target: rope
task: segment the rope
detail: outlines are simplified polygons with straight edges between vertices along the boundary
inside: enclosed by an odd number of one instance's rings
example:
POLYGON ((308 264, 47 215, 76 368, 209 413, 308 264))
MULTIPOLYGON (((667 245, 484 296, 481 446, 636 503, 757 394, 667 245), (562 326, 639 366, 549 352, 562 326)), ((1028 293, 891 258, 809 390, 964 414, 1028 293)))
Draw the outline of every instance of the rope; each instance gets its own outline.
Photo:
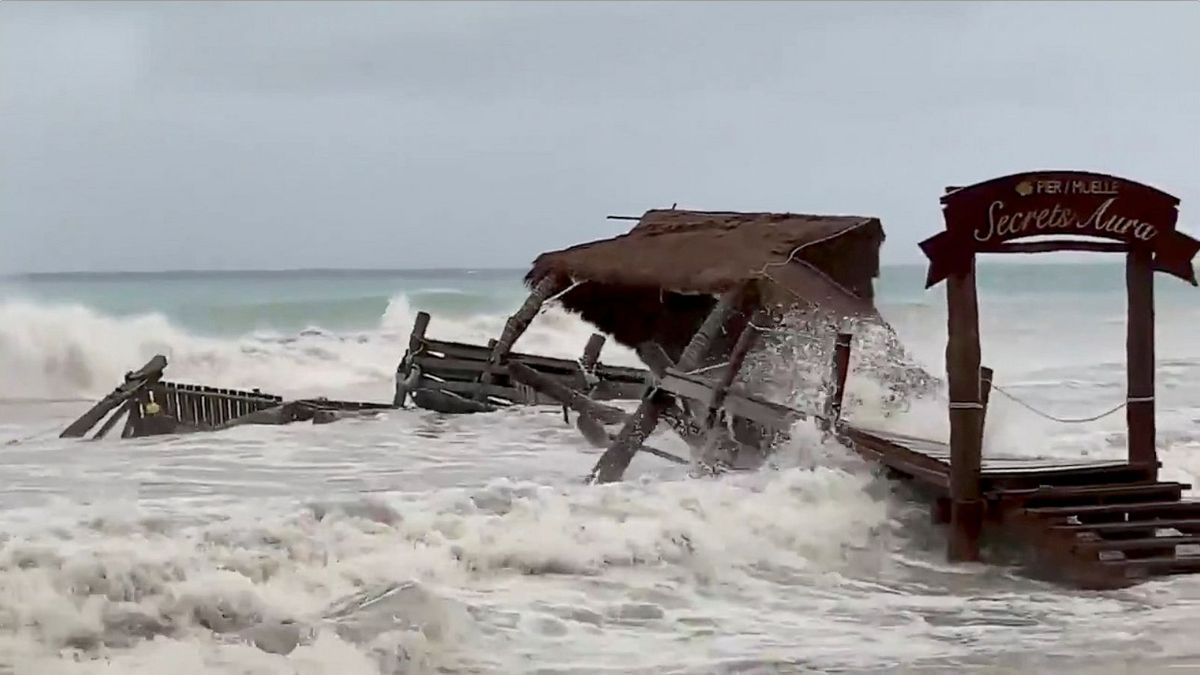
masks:
POLYGON ((1082 418, 1061 418, 1042 411, 998 386, 993 384, 991 388, 1009 399, 1041 417, 1058 423, 1071 424, 1087 423, 1097 421, 1119 411, 1124 408, 1131 402, 1135 403, 1152 401, 1154 397, 1131 398, 1110 409, 1096 415, 1082 418))
POLYGON ((586 282, 586 279, 574 282, 565 289, 545 299, 539 309, 538 314, 540 315, 548 309, 548 305, 564 296, 579 286, 586 282))

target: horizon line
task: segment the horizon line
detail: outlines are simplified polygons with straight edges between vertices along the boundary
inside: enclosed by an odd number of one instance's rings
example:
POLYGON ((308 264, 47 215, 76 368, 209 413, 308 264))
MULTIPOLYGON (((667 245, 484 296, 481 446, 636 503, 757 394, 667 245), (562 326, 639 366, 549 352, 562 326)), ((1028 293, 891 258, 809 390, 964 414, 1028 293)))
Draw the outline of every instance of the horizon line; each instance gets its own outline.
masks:
MULTIPOLYGON (((25 279, 78 277, 153 276, 171 275, 178 276, 201 276, 250 274, 259 276, 309 274, 395 274, 399 273, 436 274, 472 272, 490 273, 501 272, 524 272, 528 266, 515 267, 326 267, 202 269, 193 268, 145 270, 83 270, 35 271, 0 273, 0 279, 25 279)), ((985 259, 980 263, 998 263, 1003 265, 1088 264, 1116 264, 1116 260, 1072 260, 1042 261, 1026 258, 1001 262, 999 258, 985 259)), ((926 264, 922 261, 909 262, 880 262, 880 268, 913 267, 922 267, 926 264)))

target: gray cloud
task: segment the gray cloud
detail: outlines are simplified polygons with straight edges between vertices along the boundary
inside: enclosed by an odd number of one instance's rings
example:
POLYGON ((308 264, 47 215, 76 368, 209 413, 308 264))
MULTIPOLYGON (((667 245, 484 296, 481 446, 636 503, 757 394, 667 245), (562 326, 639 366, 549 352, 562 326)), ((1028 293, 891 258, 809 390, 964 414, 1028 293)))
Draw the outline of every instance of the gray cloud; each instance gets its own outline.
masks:
POLYGON ((889 231, 888 260, 917 261, 916 242, 938 227, 937 197, 943 186, 1030 168, 1063 167, 1110 171, 1157 185, 1183 198, 1185 222, 1200 225, 1200 48, 1198 3, 481 3, 22 3, 0 2, 0 270, 214 268, 332 266, 520 266, 541 250, 614 233, 628 224, 603 221, 603 216, 671 204, 697 208, 762 209, 879 215, 889 231))

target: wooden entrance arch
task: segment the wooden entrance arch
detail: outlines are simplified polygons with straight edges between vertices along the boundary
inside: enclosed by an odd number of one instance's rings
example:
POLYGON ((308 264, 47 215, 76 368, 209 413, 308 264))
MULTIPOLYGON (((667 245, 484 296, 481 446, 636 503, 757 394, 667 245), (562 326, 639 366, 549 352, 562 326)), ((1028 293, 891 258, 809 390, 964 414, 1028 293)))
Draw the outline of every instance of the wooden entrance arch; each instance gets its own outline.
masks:
POLYGON ((1037 171, 1000 177, 965 187, 948 188, 942 199, 945 230, 919 244, 929 260, 926 288, 947 280, 948 336, 946 359, 949 390, 951 531, 947 550, 951 560, 978 560, 984 503, 980 491, 983 409, 980 393, 980 351, 975 259, 977 253, 1032 253, 1058 251, 1120 252, 1126 255, 1127 317, 1127 393, 1128 463, 1157 467, 1155 439, 1154 271, 1162 271, 1197 285, 1192 259, 1200 248, 1198 240, 1176 230, 1179 200, 1169 194, 1138 182, 1103 174, 1068 171, 1037 171))

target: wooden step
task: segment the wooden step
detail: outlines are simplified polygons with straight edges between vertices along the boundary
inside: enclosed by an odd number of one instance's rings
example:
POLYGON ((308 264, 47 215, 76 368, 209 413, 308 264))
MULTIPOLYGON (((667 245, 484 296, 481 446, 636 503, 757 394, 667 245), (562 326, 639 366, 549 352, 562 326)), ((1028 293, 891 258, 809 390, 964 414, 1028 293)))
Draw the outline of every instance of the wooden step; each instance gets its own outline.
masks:
POLYGON ((1062 486, 1084 486, 1102 484, 1136 484, 1153 482, 1157 467, 1153 464, 1130 464, 1090 467, 1042 472, 991 470, 985 473, 983 477, 986 492, 1002 490, 1034 489, 1039 487, 1062 486))
POLYGON ((1163 516, 1180 518, 1185 517, 1200 517, 1200 501, 1181 501, 1172 499, 1140 502, 1091 505, 1026 507, 1025 514, 1050 519, 1066 519, 1074 516, 1082 522, 1097 523, 1151 518, 1163 516))
POLYGON ((1092 505, 1135 502, 1160 501, 1179 501, 1183 490, 1191 486, 1173 482, 1157 482, 1136 484, 1120 483, 1115 484, 1080 486, 1041 487, 1031 489, 1001 490, 991 493, 1003 501, 1019 501, 1031 507, 1069 504, 1092 505))
POLYGON ((1185 545, 1200 545, 1200 536, 1190 535, 1147 537, 1135 539, 1113 540, 1098 539, 1094 540, 1081 540, 1074 543, 1074 548, 1078 550, 1093 551, 1121 551, 1154 550, 1173 550, 1176 546, 1185 545))
MULTIPOLYGON (((1135 520, 1100 523, 1088 523, 1052 525, 1050 529, 1055 532, 1066 533, 1078 533, 1093 532, 1101 536, 1113 534, 1117 535, 1162 529, 1174 529, 1184 532, 1200 532, 1200 518, 1166 518, 1162 519, 1135 520)), ((1175 502, 1178 504, 1186 502, 1175 502)))
POLYGON ((1173 556, 1156 557, 1125 560, 1102 561, 1098 564, 1111 571, 1122 573, 1126 578, 1135 579, 1149 576, 1192 573, 1200 572, 1200 556, 1177 557, 1173 556))

